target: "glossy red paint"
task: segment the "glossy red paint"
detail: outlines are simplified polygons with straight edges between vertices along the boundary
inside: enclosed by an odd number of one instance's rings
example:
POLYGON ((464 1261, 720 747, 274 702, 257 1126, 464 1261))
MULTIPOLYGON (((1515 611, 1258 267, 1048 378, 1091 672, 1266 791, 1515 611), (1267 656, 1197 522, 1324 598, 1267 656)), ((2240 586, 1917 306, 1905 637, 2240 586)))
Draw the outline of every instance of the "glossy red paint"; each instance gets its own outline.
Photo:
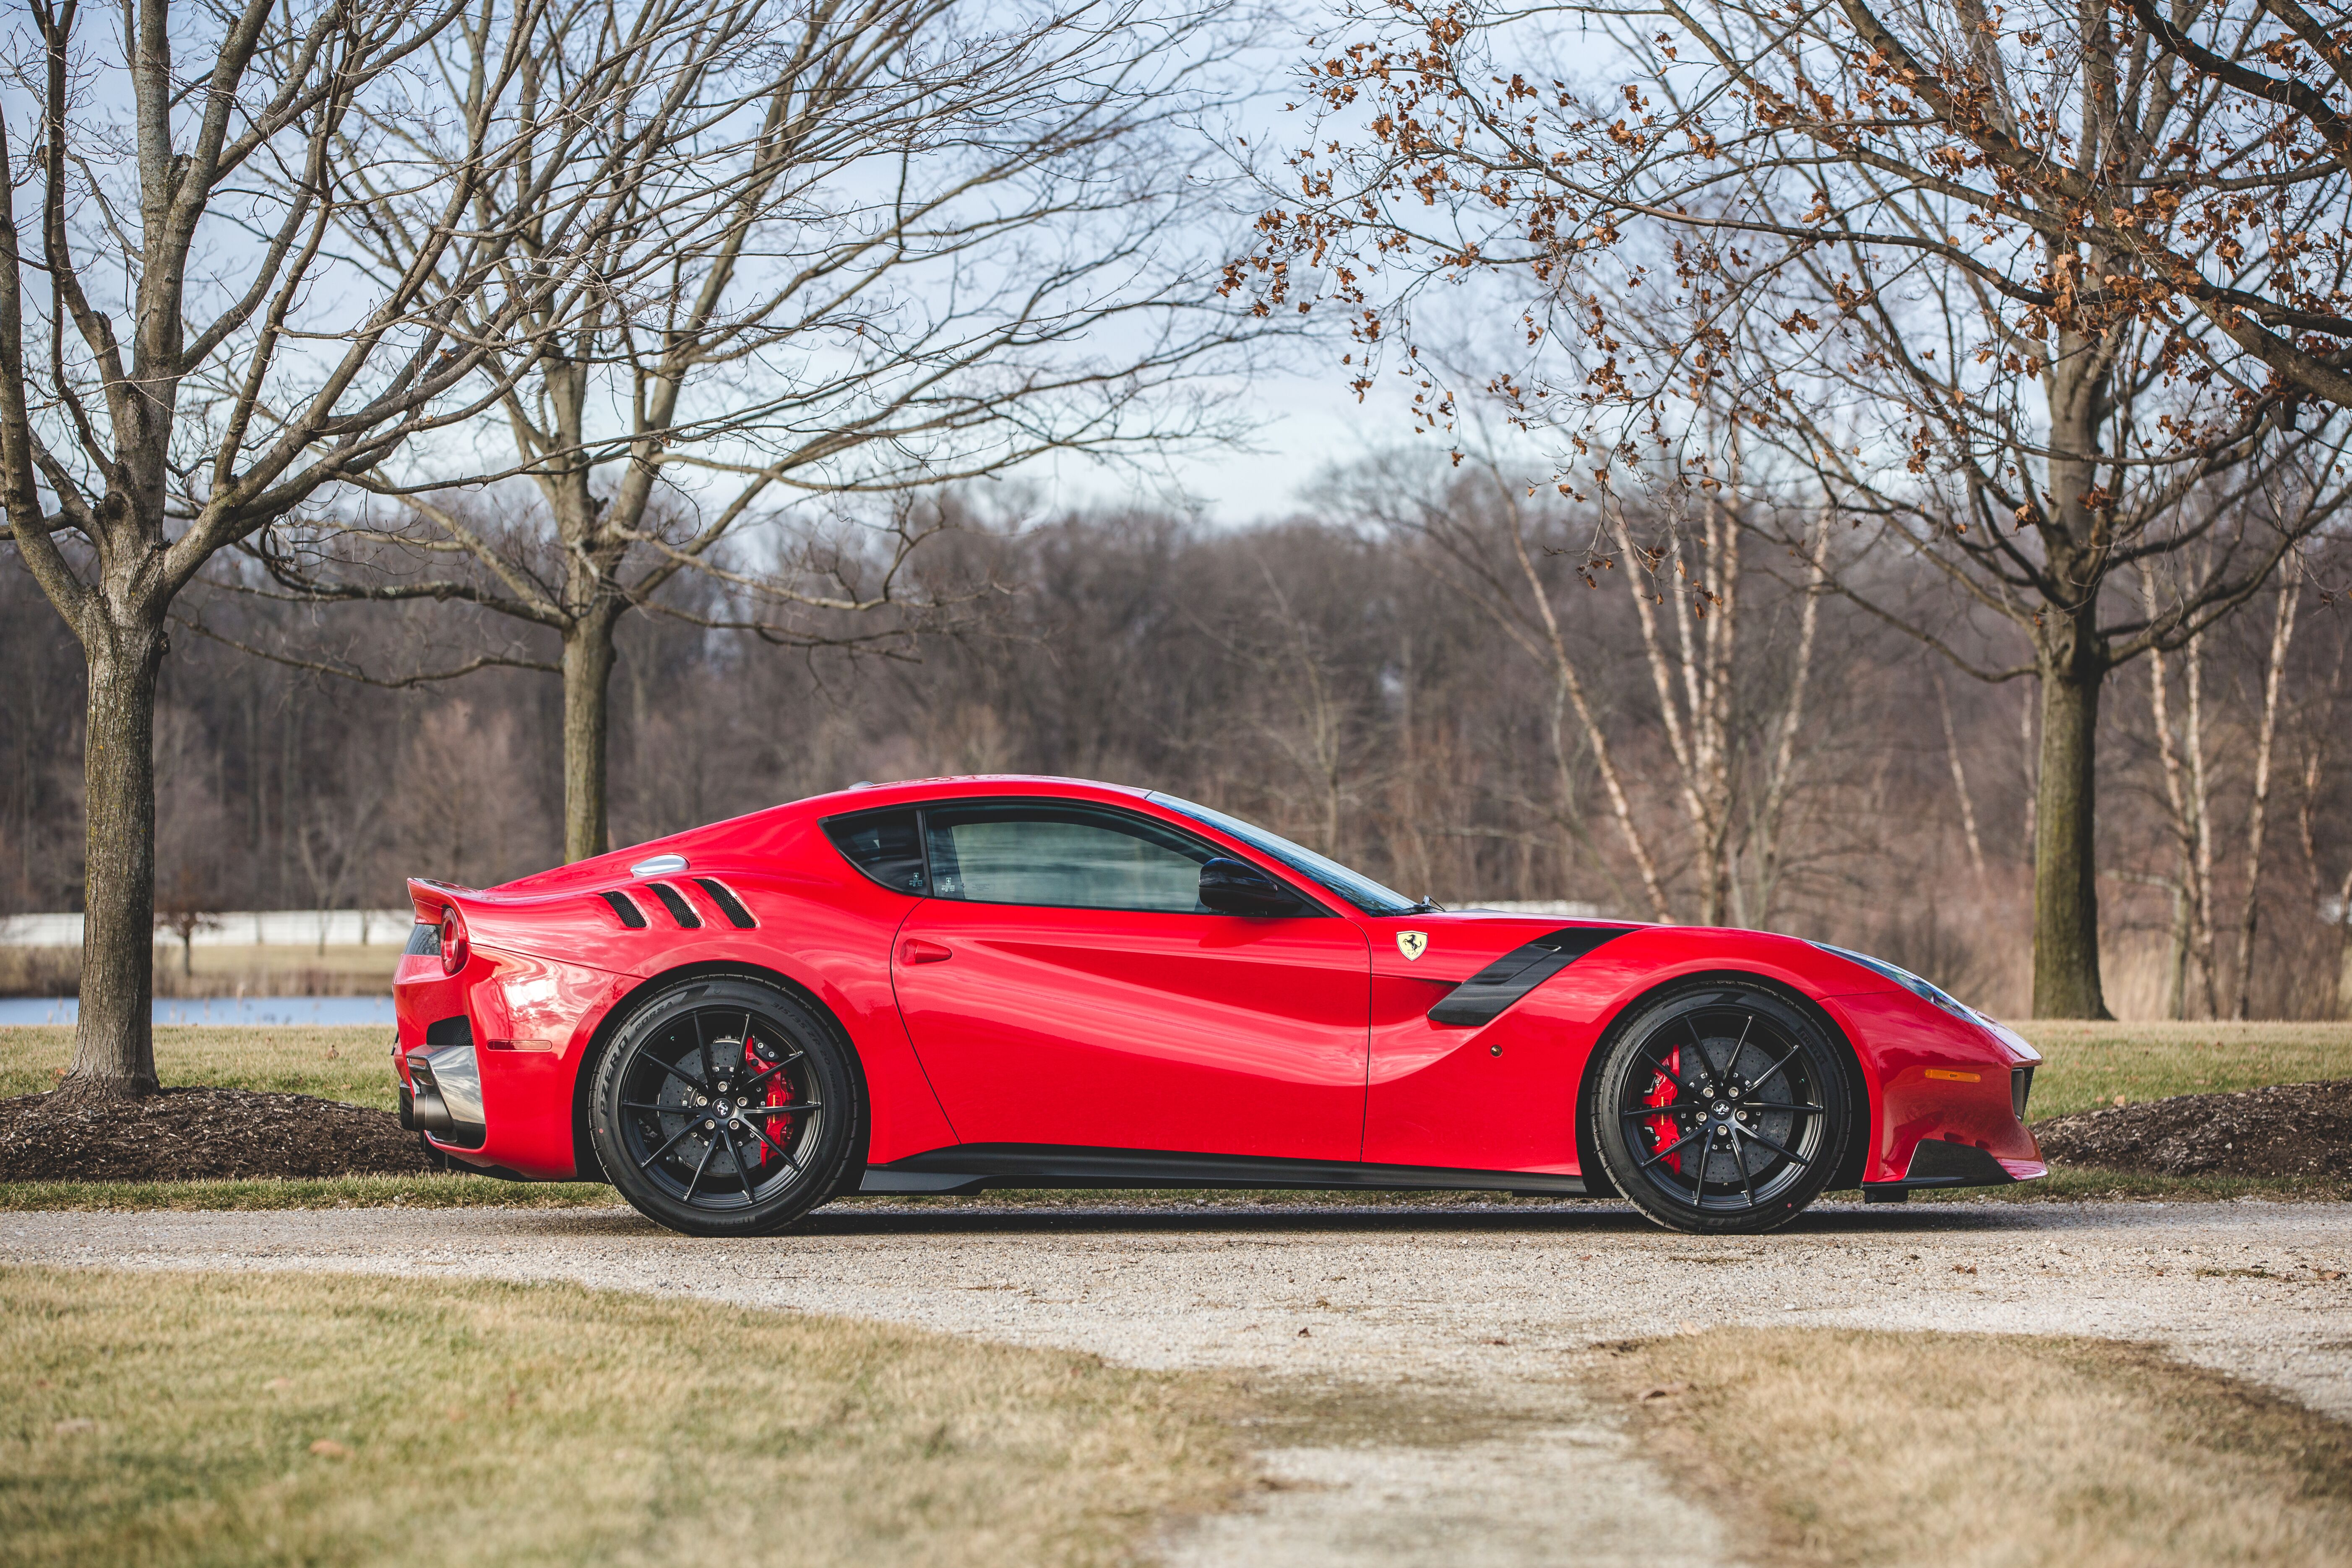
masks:
POLYGON ((833 1019, 854 1049, 872 1103, 865 1160, 875 1166, 959 1144, 1042 1144, 1559 1175, 1580 1173, 1578 1107, 1593 1052, 1613 1021, 1662 985, 1691 976, 1746 976, 1809 1005, 1853 1049, 1870 1121, 1864 1181, 1898 1182, 1923 1139, 1954 1140, 1988 1152, 2018 1177, 2041 1173, 2038 1151, 2011 1107, 2010 1069, 2028 1058, 2021 1042, 1939 1007, 1872 969, 1790 936, 1719 929, 1635 926, 1581 956, 1484 1026, 1434 1024, 1429 1009, 1496 957, 1577 921, 1463 911, 1366 916, 1244 844, 1125 788, 1081 781, 999 776, 924 780, 815 796, 481 890, 412 882, 420 923, 457 910, 470 949, 455 975, 430 956, 404 958, 394 983, 400 1049, 420 1048, 432 1024, 462 1016, 478 1048, 488 1141, 453 1157, 548 1180, 574 1175, 586 1074, 609 1030, 638 997, 684 973, 754 970, 795 987, 833 1019), (1297 889, 1314 913, 1279 920, 969 903, 885 889, 848 864, 820 827, 825 816, 899 805, 1005 797, 1086 801, 1173 824, 1297 889), (740 930, 701 879, 724 887, 757 923, 740 930), (681 924, 647 881, 665 884, 699 924, 681 924), (657 856, 684 857, 686 868, 630 869, 657 856))
POLYGON ((1364 931, 1342 918, 1279 919, 1043 908, 924 900, 900 929, 901 949, 945 948, 951 958, 899 963, 896 977, 898 1002, 915 1047, 962 1142, 1055 1144, 1339 1161, 1360 1156, 1369 978, 1364 931))

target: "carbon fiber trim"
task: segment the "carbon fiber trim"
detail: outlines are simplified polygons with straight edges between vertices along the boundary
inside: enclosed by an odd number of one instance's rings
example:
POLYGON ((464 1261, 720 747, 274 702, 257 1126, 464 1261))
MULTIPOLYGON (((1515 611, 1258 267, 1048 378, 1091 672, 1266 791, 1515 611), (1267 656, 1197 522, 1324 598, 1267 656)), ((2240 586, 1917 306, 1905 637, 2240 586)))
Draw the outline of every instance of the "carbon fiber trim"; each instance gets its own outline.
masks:
POLYGON ((1580 958, 1633 928, 1581 926, 1561 929, 1506 953, 1465 981, 1431 1008, 1426 1017, 1434 1024, 1475 1027, 1490 1022, 1549 978, 1580 958))

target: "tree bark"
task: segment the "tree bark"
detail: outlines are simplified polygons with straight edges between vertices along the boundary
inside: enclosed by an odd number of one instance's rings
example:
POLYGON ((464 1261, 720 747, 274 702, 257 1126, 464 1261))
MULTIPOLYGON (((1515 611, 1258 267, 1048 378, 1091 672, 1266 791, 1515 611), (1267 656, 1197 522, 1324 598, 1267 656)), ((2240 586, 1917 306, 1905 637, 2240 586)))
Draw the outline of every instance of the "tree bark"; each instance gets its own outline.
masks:
POLYGON ((2042 661, 2042 737, 2035 816, 2035 900, 2033 1011, 2037 1018, 2110 1018, 2104 1000, 2099 958, 2095 853, 2095 734, 2105 662, 2094 638, 2069 626, 2052 638, 2042 661))
POLYGON ((140 617, 115 618, 93 602, 85 631, 89 682, 87 701, 85 915, 80 996, 75 1049, 59 1093, 69 1101, 133 1099, 157 1090, 152 1034, 154 794, 153 732, 157 678, 167 641, 159 624, 141 624, 140 617))
POLYGON ((562 656, 564 854, 567 863, 600 855, 608 850, 607 763, 609 713, 609 682, 615 658, 614 638, 618 605, 601 601, 565 627, 562 656))

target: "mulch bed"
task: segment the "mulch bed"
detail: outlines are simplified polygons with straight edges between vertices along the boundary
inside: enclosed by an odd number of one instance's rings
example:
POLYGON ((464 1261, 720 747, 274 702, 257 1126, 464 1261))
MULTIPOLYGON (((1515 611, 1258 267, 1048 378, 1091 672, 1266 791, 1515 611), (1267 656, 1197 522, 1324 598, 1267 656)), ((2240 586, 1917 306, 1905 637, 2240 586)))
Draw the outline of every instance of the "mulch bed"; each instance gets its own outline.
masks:
POLYGON ((388 1112, 305 1095, 194 1087, 172 1089, 140 1100, 95 1109, 53 1103, 47 1093, 0 1100, 0 1180, 157 1181, 263 1177, 310 1178, 362 1174, 409 1174, 440 1169, 438 1162, 388 1112))
POLYGON ((2037 1122, 2032 1129, 2046 1158, 2056 1163, 2170 1175, 2289 1176, 2339 1175, 2352 1166, 2352 1079, 2273 1086, 2238 1092, 2188 1095, 2077 1113, 2037 1122))

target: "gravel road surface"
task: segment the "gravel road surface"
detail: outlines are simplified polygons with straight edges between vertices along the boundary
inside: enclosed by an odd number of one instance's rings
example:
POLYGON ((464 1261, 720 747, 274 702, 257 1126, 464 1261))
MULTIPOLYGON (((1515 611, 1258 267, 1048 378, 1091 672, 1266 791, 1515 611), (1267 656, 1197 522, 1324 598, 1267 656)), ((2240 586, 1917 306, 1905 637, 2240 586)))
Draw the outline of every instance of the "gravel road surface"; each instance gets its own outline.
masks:
POLYGON ((1293 1391, 1326 1415, 1267 1432, 1265 1462, 1276 1485, 1248 1509, 1189 1528, 1167 1544, 1175 1563, 1733 1563, 1740 1543, 1633 1453, 1613 1416, 1579 1395, 1573 1372, 1595 1342, 1727 1324, 1829 1325, 2092 1335, 2154 1341, 2186 1358, 2269 1384, 2340 1418, 2352 1418, 2352 1205, 1980 1204, 1820 1206, 1791 1229, 1766 1238, 1700 1239, 1664 1233, 1614 1205, 1482 1209, 1250 1206, 1004 1210, 840 1205, 790 1237, 724 1244, 677 1237, 621 1209, 11 1214, 0 1216, 0 1262, 124 1267, 298 1269, 555 1280, 862 1317, 1018 1343, 1078 1348, 1139 1367, 1221 1369, 1293 1391))

